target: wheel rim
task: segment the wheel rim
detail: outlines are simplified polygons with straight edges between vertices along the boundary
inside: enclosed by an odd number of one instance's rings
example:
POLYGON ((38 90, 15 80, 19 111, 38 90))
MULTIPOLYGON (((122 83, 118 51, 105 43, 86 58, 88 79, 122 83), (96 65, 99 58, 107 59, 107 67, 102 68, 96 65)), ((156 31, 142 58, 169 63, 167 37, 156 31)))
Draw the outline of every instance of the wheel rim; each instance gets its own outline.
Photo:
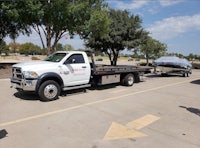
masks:
POLYGON ((51 84, 49 85, 47 85, 44 90, 44 96, 49 99, 51 99, 55 97, 57 95, 58 91, 57 87, 55 85, 51 84))
POLYGON ((128 79, 128 85, 132 85, 134 81, 133 77, 131 76, 129 76, 128 79))

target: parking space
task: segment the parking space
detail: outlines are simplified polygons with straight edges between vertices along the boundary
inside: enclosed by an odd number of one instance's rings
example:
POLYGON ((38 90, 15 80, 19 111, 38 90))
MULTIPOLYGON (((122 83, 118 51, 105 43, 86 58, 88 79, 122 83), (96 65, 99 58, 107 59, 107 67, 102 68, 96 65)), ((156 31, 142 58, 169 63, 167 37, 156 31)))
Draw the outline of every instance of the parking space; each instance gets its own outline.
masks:
POLYGON ((82 90, 71 91, 63 94, 58 101, 46 102, 40 102, 37 95, 31 94, 21 94, 10 88, 10 84, 9 79, 0 79, 0 147, 5 148, 15 147, 17 148, 26 147, 33 148, 37 147, 60 148, 66 147, 73 148, 108 148, 113 147, 117 148, 140 147, 152 147, 156 148, 165 147, 169 147, 196 148, 200 147, 200 130, 199 126, 200 120, 200 70, 194 70, 192 75, 188 78, 177 76, 163 77, 152 75, 148 75, 143 82, 135 84, 131 87, 125 87, 118 85, 100 87, 94 90, 87 89, 86 92, 82 90))

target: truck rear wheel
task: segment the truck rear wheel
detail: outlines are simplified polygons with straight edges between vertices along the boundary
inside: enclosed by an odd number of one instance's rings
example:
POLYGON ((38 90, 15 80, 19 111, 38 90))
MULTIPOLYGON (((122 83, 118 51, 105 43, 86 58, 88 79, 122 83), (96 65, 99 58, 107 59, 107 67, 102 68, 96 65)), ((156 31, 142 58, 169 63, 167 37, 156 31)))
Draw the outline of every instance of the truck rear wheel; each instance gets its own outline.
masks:
POLYGON ((134 79, 134 75, 132 74, 127 74, 124 78, 123 82, 124 80, 124 85, 127 86, 132 86, 133 85, 135 80, 134 79))
POLYGON ((52 80, 48 80, 48 81, 43 82, 40 87, 38 93, 41 99, 39 100, 44 101, 51 101, 59 98, 57 97, 59 96, 61 91, 60 87, 58 83, 52 80))

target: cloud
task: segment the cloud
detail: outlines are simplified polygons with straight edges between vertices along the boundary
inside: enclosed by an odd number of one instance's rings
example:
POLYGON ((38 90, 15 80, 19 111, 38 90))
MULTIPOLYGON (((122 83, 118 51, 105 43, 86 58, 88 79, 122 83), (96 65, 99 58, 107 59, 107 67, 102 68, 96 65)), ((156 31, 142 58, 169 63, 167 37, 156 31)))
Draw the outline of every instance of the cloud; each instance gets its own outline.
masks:
POLYGON ((175 5, 184 1, 185 0, 158 0, 161 6, 165 7, 175 5))
MULTIPOLYGON (((125 10, 123 9, 133 10, 141 8, 145 5, 150 4, 148 3, 153 3, 156 1, 146 0, 127 0, 129 1, 125 0, 124 1, 122 0, 107 0, 108 3, 112 5, 112 4, 116 7, 114 8, 125 10)), ((185 0, 157 0, 157 2, 159 2, 162 7, 165 7, 175 5, 184 1, 185 0)))
POLYGON ((111 4, 111 3, 115 5, 115 8, 124 10, 125 9, 131 10, 138 9, 147 4, 151 1, 147 0, 135 0, 129 1, 129 3, 126 1, 116 1, 118 0, 114 1, 108 1, 110 0, 106 1, 111 4))
POLYGON ((157 7, 151 7, 153 8, 149 8, 148 11, 150 14, 157 14, 159 12, 157 7))
POLYGON ((155 38, 163 40, 170 39, 178 36, 189 31, 196 30, 200 30, 200 14, 196 14, 192 16, 184 16, 172 17, 164 19, 160 21, 157 21, 149 26, 147 29, 152 35, 155 38))

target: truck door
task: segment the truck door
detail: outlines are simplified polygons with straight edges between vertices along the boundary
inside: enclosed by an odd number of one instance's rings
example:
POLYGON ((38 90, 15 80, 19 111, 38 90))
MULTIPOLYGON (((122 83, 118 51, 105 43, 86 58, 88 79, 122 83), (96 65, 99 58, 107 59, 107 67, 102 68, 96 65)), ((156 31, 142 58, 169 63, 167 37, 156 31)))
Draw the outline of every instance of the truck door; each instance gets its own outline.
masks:
POLYGON ((63 69, 63 73, 62 76, 64 81, 64 85, 66 86, 70 86, 86 84, 89 83, 90 77, 90 72, 91 74, 90 67, 89 63, 86 63, 82 54, 72 54, 65 62, 62 68, 63 69))

